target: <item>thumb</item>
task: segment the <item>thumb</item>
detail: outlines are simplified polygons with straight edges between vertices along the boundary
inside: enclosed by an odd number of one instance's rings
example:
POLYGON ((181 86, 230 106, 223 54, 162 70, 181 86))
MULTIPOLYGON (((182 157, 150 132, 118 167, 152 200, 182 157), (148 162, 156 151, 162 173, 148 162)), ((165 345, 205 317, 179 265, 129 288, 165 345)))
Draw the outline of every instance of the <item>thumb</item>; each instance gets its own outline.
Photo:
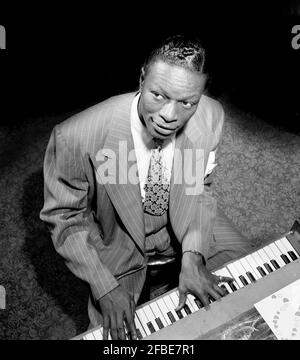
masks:
POLYGON ((187 296, 186 294, 179 291, 179 301, 178 305, 175 309, 175 311, 180 311, 183 307, 185 305, 187 296))

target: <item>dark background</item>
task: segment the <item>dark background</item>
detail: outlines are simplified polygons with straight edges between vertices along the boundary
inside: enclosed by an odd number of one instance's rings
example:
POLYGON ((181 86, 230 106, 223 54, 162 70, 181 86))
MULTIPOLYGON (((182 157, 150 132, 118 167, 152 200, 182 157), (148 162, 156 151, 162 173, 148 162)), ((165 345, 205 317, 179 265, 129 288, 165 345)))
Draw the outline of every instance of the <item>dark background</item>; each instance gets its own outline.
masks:
POLYGON ((300 24, 300 6, 298 0, 291 0, 280 3, 245 1, 239 3, 203 2, 174 4, 162 10, 161 4, 151 3, 144 5, 119 5, 115 3, 108 8, 101 5, 73 5, 69 7, 41 5, 16 5, 1 14, 0 23, 6 27, 7 37, 7 50, 0 51, 2 88, 5 92, 2 96, 1 112, 6 114, 1 117, 1 122, 10 127, 20 126, 31 117, 79 110, 98 102, 112 95, 137 89, 140 68, 148 50, 167 36, 179 33, 191 33, 202 37, 209 51, 211 68, 211 79, 208 90, 215 97, 223 96, 229 101, 275 125, 299 134, 300 112, 299 100, 300 66, 300 50, 294 50, 291 45, 293 25, 300 24))

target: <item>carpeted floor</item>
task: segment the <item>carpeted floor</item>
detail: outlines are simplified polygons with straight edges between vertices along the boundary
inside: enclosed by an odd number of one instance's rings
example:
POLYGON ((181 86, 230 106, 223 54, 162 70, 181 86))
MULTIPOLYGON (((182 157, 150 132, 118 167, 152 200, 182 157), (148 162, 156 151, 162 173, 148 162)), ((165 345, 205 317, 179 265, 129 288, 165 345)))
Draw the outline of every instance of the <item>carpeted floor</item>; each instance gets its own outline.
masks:
MULTIPOLYGON (((70 114, 58 115, 29 120, 21 129, 0 128, 0 143, 5 144, 0 151, 1 176, 0 181, 0 283, 7 291, 5 310, 0 310, 0 339, 68 339, 86 330, 88 325, 87 308, 88 287, 69 272, 61 259, 54 250, 50 238, 38 216, 43 203, 43 188, 42 165, 45 148, 54 125, 67 118, 70 114)), ((215 176, 214 191, 219 205, 233 222, 249 240, 259 244, 274 236, 289 230, 300 212, 300 136, 275 128, 252 116, 223 103, 227 116, 224 132, 217 159, 219 165, 215 176)))

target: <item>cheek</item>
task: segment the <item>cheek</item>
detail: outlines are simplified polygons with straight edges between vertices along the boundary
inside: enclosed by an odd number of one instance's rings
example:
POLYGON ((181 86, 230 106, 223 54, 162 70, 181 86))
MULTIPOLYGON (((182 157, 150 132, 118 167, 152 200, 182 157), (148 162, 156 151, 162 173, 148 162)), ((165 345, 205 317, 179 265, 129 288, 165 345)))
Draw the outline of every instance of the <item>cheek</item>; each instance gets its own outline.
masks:
POLYGON ((194 111, 186 111, 185 109, 181 109, 181 110, 178 114, 178 121, 180 125, 180 126, 184 126, 194 114, 196 112, 194 111))
POLYGON ((154 101, 150 97, 150 96, 145 95, 143 98, 143 107, 144 113, 148 114, 152 114, 157 113, 159 112, 162 106, 158 103, 154 101))

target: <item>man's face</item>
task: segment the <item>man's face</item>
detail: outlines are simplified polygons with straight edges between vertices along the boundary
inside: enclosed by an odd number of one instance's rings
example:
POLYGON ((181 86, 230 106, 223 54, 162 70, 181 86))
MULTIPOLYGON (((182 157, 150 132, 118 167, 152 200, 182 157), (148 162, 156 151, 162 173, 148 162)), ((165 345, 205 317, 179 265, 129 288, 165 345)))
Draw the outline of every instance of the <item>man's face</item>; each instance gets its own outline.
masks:
POLYGON ((154 138, 158 138, 163 140, 169 137, 183 127, 196 111, 200 99, 205 87, 206 79, 206 75, 196 73, 182 67, 171 65, 160 60, 151 65, 146 75, 141 84, 141 94, 138 109, 140 118, 144 121, 149 132, 154 138))

